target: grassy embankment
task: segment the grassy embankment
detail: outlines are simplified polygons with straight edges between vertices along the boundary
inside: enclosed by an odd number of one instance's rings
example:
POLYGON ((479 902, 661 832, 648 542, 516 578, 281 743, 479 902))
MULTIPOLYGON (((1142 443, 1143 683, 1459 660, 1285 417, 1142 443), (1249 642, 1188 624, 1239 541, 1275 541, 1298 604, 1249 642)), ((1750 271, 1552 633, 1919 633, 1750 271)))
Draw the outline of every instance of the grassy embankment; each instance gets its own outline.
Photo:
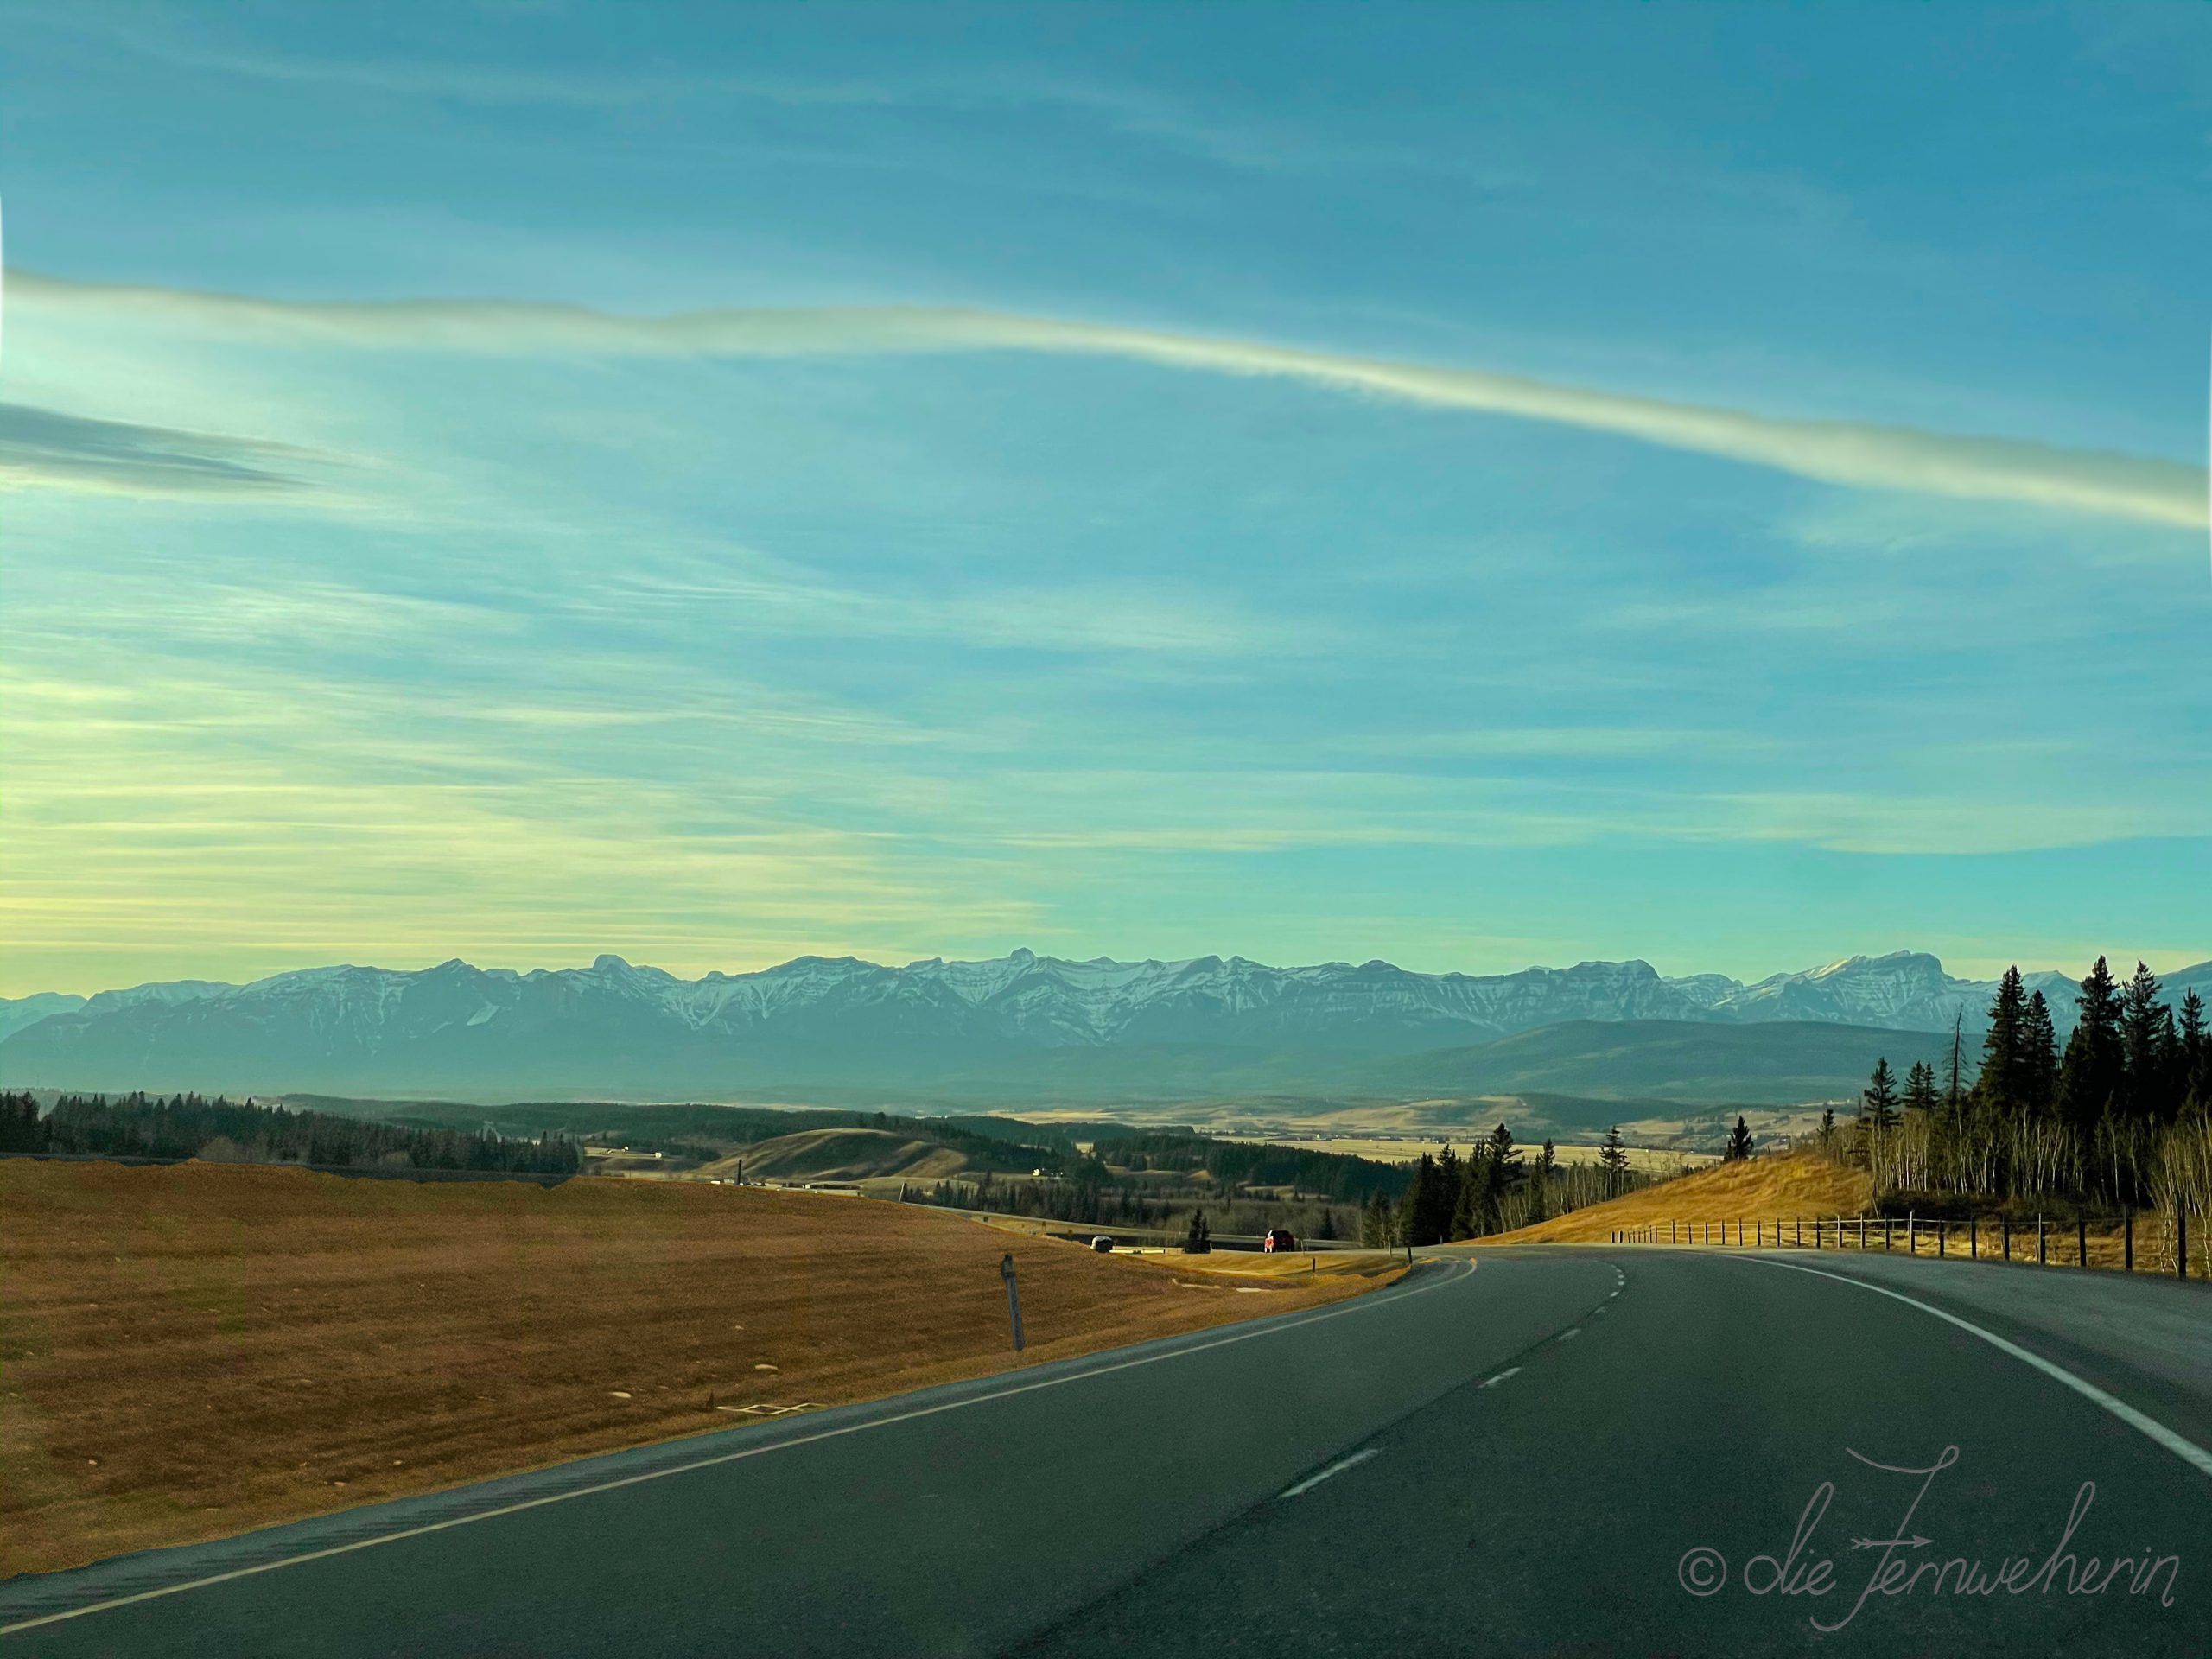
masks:
POLYGON ((1486 1243, 1609 1242, 1616 1230, 1677 1223, 1775 1221, 1869 1213, 1872 1202, 1872 1181, 1865 1170, 1833 1163, 1816 1154, 1802 1153, 1717 1164, 1677 1179, 1483 1242, 1486 1243))
MULTIPOLYGON (((1866 1169, 1837 1164, 1815 1152, 1801 1152, 1721 1164, 1529 1227, 1480 1241, 1485 1245, 1541 1243, 1607 1243, 1616 1231, 1677 1224, 1681 1243, 1700 1243, 1704 1224, 1729 1223, 1730 1248, 1734 1248, 1733 1223, 1804 1224, 1807 1248, 1810 1248, 1813 1219, 1868 1216, 1874 1211, 1872 1182, 1866 1169)), ((2124 1236, 2118 1225, 2094 1224, 2087 1233, 2088 1266, 2118 1270, 2125 1260, 2124 1236)), ((2045 1241, 2050 1266, 2077 1267, 2079 1239, 2071 1222, 2053 1215, 2045 1241)), ((2136 1270, 2152 1270, 2166 1248, 2160 1222, 2150 1217, 2138 1223, 2136 1270)), ((2012 1259, 2031 1263, 2037 1255, 2034 1223, 2014 1221, 2012 1259)), ((1986 1217, 1980 1223, 1979 1246, 1983 1257, 1996 1259, 2001 1249, 1998 1221, 1986 1217)), ((1947 1254, 1965 1255, 1969 1249, 1967 1224, 1955 1220, 1944 1237, 1947 1254)), ((1918 1221, 1917 1252, 1932 1255, 1937 1249, 1932 1223, 1918 1221)), ((1891 1231, 1890 1249, 1899 1253, 1908 1248, 1905 1218, 1898 1215, 1891 1231)), ((1882 1249, 1879 1228, 1870 1232, 1873 1249, 1882 1249)), ((1832 1228, 1823 1235, 1831 1249, 1835 1235, 1832 1228)))
POLYGON ((755 1419, 730 1408, 850 1402, 1346 1297, 1378 1281, 1332 1274, 1282 1280, 1268 1296, 1222 1295, 1180 1284, 1163 1265, 996 1231, 919 1207, 690 1183, 581 1180, 561 1185, 357 1180, 273 1167, 197 1165, 152 1168, 10 1160, 1 1164, 0 1560, 8 1573, 50 1570, 129 1550, 175 1543, 755 1419), (1008 1351, 1001 1255, 1018 1262, 1029 1348, 1019 1362, 1008 1351))

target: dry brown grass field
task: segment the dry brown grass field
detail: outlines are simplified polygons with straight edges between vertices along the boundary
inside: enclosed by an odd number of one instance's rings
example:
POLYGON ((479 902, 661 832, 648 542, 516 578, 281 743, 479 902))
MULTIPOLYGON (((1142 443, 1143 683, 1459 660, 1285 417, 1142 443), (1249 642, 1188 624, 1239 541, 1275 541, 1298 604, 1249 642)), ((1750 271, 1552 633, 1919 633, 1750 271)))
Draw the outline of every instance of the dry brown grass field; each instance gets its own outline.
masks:
POLYGON ((717 1407, 852 1402, 1352 1295, 1380 1281, 1338 1273, 1278 1281, 1267 1295, 1226 1295, 1178 1284, 1165 1265, 1008 1234, 918 1207, 690 1183, 582 1179, 549 1188, 516 1182, 422 1185, 243 1166, 149 1166, 0 1161, 0 1564, 7 1573, 42 1571, 749 1421, 717 1407), (1028 1351, 1011 1356, 999 1260, 1009 1250, 1019 1265, 1028 1351))

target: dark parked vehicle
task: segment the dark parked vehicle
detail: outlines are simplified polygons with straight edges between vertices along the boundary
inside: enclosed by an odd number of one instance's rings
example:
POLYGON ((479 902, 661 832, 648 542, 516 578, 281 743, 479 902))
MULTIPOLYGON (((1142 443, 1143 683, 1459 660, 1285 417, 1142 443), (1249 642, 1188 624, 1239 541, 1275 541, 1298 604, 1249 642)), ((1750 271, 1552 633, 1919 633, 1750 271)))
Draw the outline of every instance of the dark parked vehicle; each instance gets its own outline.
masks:
POLYGON ((1100 1235, 1093 1237, 1090 1241, 1090 1247, 1096 1251, 1101 1253, 1110 1253, 1114 1247, 1114 1240, 1109 1236, 1100 1235))
POLYGON ((1287 1229, 1273 1229, 1265 1235, 1262 1249, 1268 1253, 1295 1251, 1297 1244, 1294 1236, 1287 1229))

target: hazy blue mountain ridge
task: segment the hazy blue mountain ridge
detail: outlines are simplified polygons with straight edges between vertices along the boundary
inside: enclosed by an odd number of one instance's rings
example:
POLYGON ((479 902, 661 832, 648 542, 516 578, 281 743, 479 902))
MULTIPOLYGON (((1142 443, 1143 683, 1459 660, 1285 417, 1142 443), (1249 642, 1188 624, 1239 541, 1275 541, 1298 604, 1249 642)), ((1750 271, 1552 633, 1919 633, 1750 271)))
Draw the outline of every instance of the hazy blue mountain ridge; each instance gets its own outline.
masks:
MULTIPOLYGON (((18 1086, 173 1089, 613 1092, 634 1098, 844 1084, 994 1094, 1042 1090, 1077 1097, 1188 1092, 1478 1093, 1532 1089, 1681 1097, 1689 1084, 1715 1098, 1775 1099, 1777 1088, 1827 1092, 1877 1038, 1816 1040, 1808 1027, 1922 1033, 1947 1031, 1961 1014, 1974 1041, 1994 983, 1952 977, 1923 952, 1855 958, 1745 984, 1717 974, 1668 978, 1641 960, 1486 976, 1414 973, 1381 961, 1276 968, 1232 957, 1167 962, 1068 961, 1018 950, 1001 959, 882 965, 850 958, 802 957, 760 972, 687 979, 603 954, 589 968, 520 972, 450 961, 417 972, 346 965, 288 972, 239 987, 194 981, 0 1002, 0 1080, 18 1086)), ((2061 974, 2036 973, 2063 1033, 2072 1024, 2074 982, 2061 974)), ((2209 963, 2167 977, 2170 995, 2212 981, 2209 963)))

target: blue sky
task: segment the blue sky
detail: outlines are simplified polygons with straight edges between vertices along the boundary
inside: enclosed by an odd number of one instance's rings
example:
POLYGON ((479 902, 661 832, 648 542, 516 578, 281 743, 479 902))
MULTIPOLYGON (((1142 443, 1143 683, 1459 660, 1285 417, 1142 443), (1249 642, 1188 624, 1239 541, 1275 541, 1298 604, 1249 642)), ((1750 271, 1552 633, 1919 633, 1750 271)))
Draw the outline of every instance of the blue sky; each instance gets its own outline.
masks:
POLYGON ((2212 701, 2203 472, 2212 20, 2196 8, 1092 8, 4 7, 0 141, 10 277, 0 397, 6 994, 353 961, 556 964, 609 949, 687 971, 800 954, 1227 954, 1488 970, 1619 955, 1747 976, 1910 944, 1962 968, 2212 956, 2212 701))

